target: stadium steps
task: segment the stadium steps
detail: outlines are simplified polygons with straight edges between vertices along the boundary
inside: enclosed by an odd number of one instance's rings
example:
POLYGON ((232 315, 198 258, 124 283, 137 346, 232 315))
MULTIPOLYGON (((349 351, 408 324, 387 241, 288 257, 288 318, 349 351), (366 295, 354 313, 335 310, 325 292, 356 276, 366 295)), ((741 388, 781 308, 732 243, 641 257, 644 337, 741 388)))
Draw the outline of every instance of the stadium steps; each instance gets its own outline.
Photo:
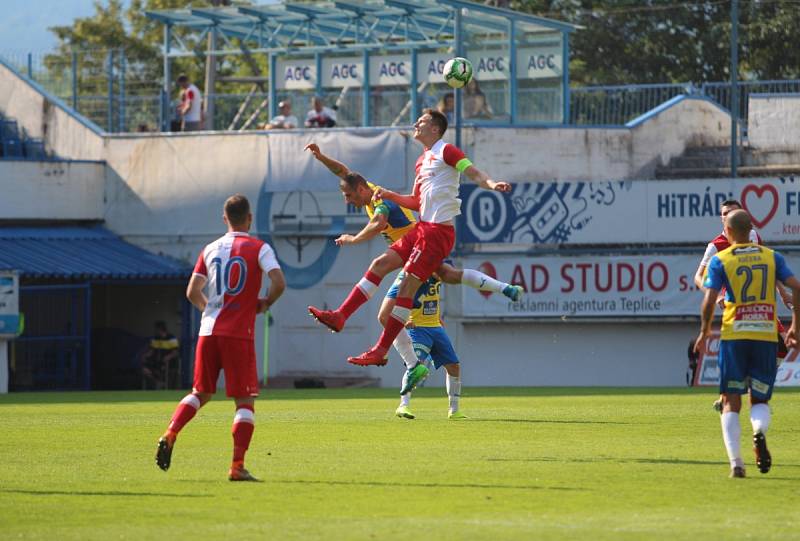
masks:
POLYGON ((363 376, 357 374, 353 375, 348 373, 329 373, 307 372, 297 371, 299 372, 283 372, 275 376, 268 379, 267 388, 376 388, 380 386, 380 379, 375 377, 363 376))
POLYGON ((0 113, 0 159, 22 159, 42 161, 50 159, 46 151, 43 140, 27 137, 23 130, 20 129, 16 120, 6 118, 0 113))
MULTIPOLYGON (((666 166, 660 166, 656 168, 656 179, 717 178, 726 178, 730 176, 730 147, 725 147, 688 147, 682 155, 672 158, 666 166)), ((737 170, 739 176, 771 176, 800 175, 800 153, 788 151, 764 151, 743 147, 740 152, 740 164, 737 170)))

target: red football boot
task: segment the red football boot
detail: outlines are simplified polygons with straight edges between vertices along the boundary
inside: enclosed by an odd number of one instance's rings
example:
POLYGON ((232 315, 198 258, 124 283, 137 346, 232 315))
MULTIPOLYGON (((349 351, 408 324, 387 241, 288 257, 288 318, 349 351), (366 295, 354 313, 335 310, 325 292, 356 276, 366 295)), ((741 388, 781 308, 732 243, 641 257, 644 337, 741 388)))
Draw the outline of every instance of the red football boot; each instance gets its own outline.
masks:
POLYGON ((308 307, 309 312, 316 320, 329 328, 333 332, 340 332, 344 326, 346 321, 344 315, 337 311, 323 310, 318 309, 312 306, 308 307))
POLYGON ((348 357, 348 363, 361 366, 385 366, 388 362, 388 351, 380 348, 376 346, 364 353, 356 357, 348 357))

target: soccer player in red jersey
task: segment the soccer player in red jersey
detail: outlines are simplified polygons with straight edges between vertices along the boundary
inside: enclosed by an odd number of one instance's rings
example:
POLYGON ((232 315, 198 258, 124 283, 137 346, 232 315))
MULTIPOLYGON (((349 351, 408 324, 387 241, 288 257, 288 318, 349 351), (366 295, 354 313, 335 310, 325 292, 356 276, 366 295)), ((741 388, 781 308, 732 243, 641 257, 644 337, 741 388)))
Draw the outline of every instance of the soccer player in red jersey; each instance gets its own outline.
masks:
POLYGON ((404 196, 382 188, 375 189, 374 198, 393 202, 402 207, 418 211, 420 219, 408 233, 392 244, 386 252, 374 260, 365 275, 356 285, 340 307, 333 311, 321 310, 310 305, 309 310, 312 315, 335 332, 341 331, 348 317, 373 295, 384 276, 393 270, 403 267, 407 273, 400 285, 396 304, 377 343, 369 350, 361 355, 349 358, 347 362, 364 366, 382 364, 390 346, 407 321, 413 305, 413 296, 419 288, 441 265, 453 248, 455 236, 453 221, 460 212, 460 201, 458 197, 459 177, 462 172, 483 188, 503 192, 511 191, 510 183, 494 181, 485 173, 475 167, 460 149, 441 140, 447 128, 447 118, 437 110, 425 109, 415 124, 414 138, 423 144, 425 150, 416 163, 417 173, 412 193, 404 196))
POLYGON ((172 452, 178 433, 213 396, 220 370, 225 372, 226 395, 234 399, 236 410, 232 428, 233 442, 233 458, 228 478, 232 481, 258 481, 244 467, 244 458, 254 430, 254 402, 259 390, 254 339, 254 326, 256 314, 265 312, 281 295, 285 288, 285 280, 273 250, 266 242, 247 234, 253 221, 249 203, 245 196, 236 193, 225 201, 223 219, 229 229, 227 233, 204 248, 199 256, 187 289, 187 298, 203 313, 196 351, 193 391, 182 399, 174 413, 166 431, 157 443, 156 463, 165 472, 170 466, 172 452), (266 298, 259 297, 264 272, 269 276, 270 284, 266 298))

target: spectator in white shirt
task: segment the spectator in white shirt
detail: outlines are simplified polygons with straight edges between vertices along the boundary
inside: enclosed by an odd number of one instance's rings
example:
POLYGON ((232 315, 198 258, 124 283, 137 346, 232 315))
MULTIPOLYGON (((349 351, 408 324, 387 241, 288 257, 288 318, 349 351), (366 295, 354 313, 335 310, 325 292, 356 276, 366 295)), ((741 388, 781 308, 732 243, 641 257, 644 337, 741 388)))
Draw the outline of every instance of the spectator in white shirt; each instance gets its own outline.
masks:
POLYGON ((181 87, 180 102, 177 109, 178 114, 182 120, 182 131, 197 131, 202 129, 202 96, 198 88, 190 82, 187 76, 182 74, 177 78, 177 84, 181 87))
POLYGON ((336 112, 328 107, 325 107, 321 98, 317 96, 314 96, 311 101, 312 109, 308 111, 305 122, 305 127, 334 127, 336 124, 336 112))
POLYGON ((297 128, 299 123, 297 117, 291 113, 291 103, 288 99, 283 101, 279 102, 278 106, 279 114, 272 118, 263 128, 267 130, 274 129, 292 129, 297 128))

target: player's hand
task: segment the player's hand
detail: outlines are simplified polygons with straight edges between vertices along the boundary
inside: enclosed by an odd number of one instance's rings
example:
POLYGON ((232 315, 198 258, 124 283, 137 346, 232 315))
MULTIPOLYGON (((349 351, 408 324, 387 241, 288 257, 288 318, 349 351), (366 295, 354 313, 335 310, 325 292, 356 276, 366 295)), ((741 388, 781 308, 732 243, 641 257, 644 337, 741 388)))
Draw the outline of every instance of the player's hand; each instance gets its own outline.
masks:
POLYGON ((334 242, 338 246, 342 246, 354 243, 355 236, 348 234, 344 234, 336 238, 334 242))
POLYGON ((789 328, 786 333, 785 338, 785 342, 788 349, 794 349, 798 347, 798 341, 797 330, 794 322, 789 328))
POLYGON ((789 310, 793 310, 793 306, 792 301, 793 301, 792 294, 786 291, 787 290, 782 290, 781 293, 781 297, 784 304, 789 310))
POLYGON ((260 314, 265 312, 269 309, 270 305, 267 300, 266 298, 259 298, 257 302, 257 313, 260 314))
POLYGON ((706 346, 707 336, 706 334, 701 332, 698 336, 695 342, 694 348, 694 352, 698 355, 698 363, 705 354, 706 350, 706 346))
POLYGON ((724 293, 717 296, 716 303, 723 311, 725 308, 725 297, 724 293))
POLYGON ((408 329, 412 329, 416 327, 416 326, 413 322, 409 321, 407 323, 406 321, 405 328, 408 329))
POLYGON ((501 192, 507 193, 511 191, 512 187, 510 183, 504 182, 490 181, 487 182, 491 190, 501 192))
POLYGON ((321 154, 321 152, 317 144, 311 143, 304 147, 304 150, 308 150, 309 151, 313 154, 315 158, 319 159, 321 154))
POLYGON ((393 192, 384 188, 380 186, 376 186, 376 187, 373 193, 372 200, 374 202, 384 199, 389 199, 388 195, 393 193, 393 192))

